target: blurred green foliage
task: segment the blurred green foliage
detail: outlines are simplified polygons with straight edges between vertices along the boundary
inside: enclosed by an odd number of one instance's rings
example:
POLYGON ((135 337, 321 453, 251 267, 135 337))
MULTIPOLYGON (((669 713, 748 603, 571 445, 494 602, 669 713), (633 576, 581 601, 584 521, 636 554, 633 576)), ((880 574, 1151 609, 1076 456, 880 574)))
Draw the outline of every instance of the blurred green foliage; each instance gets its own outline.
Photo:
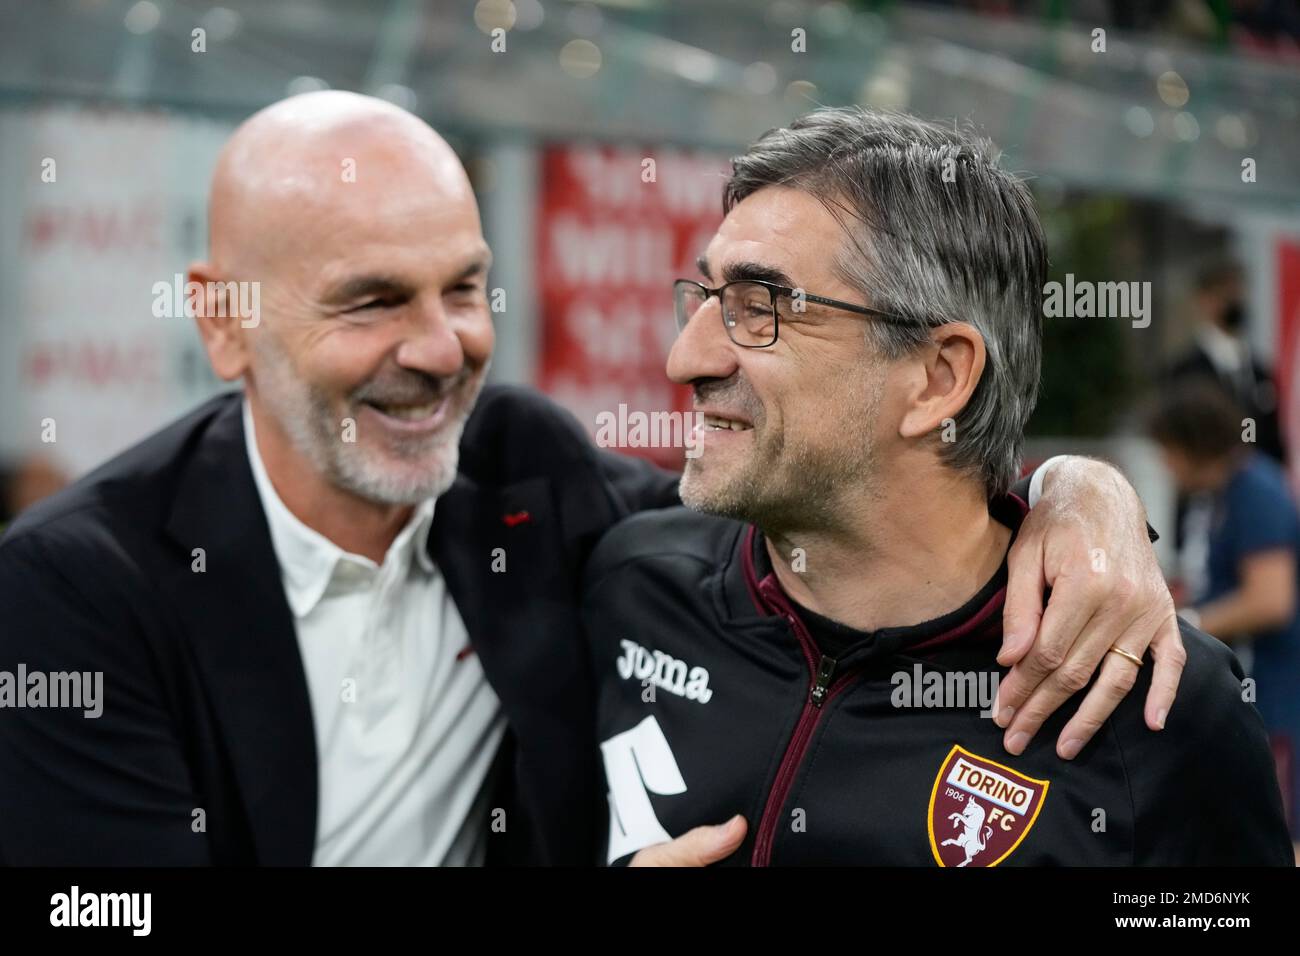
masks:
MULTIPOLYGON (((1113 433, 1136 392, 1136 375, 1130 347, 1132 326, 1125 318, 1044 318, 1042 377, 1039 401, 1026 431, 1029 436, 1074 436, 1101 437, 1113 433)), ((1125 199, 1085 197, 1067 200, 1041 213, 1049 241, 1049 281, 1065 282, 1066 273, 1072 273, 1076 281, 1108 282, 1138 279, 1131 269, 1116 260, 1116 237, 1135 227, 1137 212, 1125 199)))

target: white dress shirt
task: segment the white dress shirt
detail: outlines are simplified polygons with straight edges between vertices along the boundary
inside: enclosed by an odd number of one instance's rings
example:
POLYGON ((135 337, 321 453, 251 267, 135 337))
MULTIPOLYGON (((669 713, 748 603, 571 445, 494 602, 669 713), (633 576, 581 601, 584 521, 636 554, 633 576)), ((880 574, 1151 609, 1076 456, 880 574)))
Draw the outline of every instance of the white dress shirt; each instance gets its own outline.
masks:
POLYGON ((267 474, 256 443, 251 412, 245 400, 243 415, 248 456, 280 568, 308 683, 318 755, 318 816, 313 865, 482 865, 490 815, 487 775, 506 728, 499 701, 470 647, 466 628, 427 547, 436 501, 422 502, 393 542, 381 563, 344 551, 296 518, 281 501, 267 474))
POLYGON ((1238 385, 1242 382, 1243 376, 1251 371, 1251 362, 1249 349, 1245 342, 1233 335, 1209 323, 1203 322, 1197 326, 1196 338, 1200 347, 1220 375, 1238 385))

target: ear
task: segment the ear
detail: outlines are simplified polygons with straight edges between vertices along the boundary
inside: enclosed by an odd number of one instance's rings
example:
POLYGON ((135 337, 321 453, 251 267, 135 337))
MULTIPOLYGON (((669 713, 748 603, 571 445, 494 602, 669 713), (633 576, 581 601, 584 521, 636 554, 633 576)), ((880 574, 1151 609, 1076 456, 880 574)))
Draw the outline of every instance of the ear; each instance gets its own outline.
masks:
POLYGON ((236 285, 233 281, 224 281, 214 265, 204 262, 191 263, 188 271, 186 290, 186 305, 193 314, 214 372, 223 380, 230 381, 240 378, 250 365, 250 346, 244 325, 240 317, 240 304, 237 300, 236 285))
POLYGON ((955 418, 968 402, 982 376, 986 359, 986 350, 982 336, 973 326, 963 322, 953 322, 932 330, 930 346, 918 350, 915 360, 919 365, 911 379, 917 387, 899 424, 900 437, 917 438, 942 428, 947 420, 955 418))

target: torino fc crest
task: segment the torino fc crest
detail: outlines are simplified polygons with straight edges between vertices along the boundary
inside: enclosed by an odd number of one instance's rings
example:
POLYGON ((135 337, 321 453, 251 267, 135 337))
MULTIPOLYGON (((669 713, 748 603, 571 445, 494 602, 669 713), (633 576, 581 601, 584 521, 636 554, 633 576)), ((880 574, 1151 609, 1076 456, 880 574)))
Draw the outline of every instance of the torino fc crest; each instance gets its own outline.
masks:
POLYGON ((938 771, 929 803, 928 826, 931 849, 937 863, 943 867, 996 866, 1019 846, 1037 819, 1047 794, 1049 781, 1029 778, 1003 765, 971 753, 955 744, 938 771))

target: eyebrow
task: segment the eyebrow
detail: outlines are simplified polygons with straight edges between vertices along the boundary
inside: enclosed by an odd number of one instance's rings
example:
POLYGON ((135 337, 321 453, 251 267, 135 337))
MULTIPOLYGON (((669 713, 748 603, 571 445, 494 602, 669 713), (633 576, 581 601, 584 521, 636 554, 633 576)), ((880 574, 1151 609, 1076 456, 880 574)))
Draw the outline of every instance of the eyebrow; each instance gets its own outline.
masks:
POLYGON ((346 280, 326 294, 322 300, 325 304, 336 305, 367 298, 378 298, 409 299, 414 293, 412 286, 406 281, 390 275, 374 274, 357 276, 346 280))
POLYGON ((448 284, 453 285, 468 278, 486 274, 490 269, 493 257, 489 250, 485 250, 472 261, 456 276, 448 284))
MULTIPOLYGON (((743 260, 726 264, 722 269, 722 278, 728 282, 744 280, 759 280, 786 287, 795 287, 793 280, 781 269, 753 261, 743 260)), ((702 255, 697 257, 696 264, 701 274, 710 281, 714 280, 706 257, 702 255)))
MULTIPOLYGON (((406 280, 387 274, 360 275, 346 280, 323 297, 323 302, 328 305, 337 305, 369 298, 386 298, 404 301, 413 297, 415 293, 414 287, 406 280)), ((446 284, 450 287, 473 277, 487 274, 491 264, 491 253, 484 253, 471 262, 446 284)))

